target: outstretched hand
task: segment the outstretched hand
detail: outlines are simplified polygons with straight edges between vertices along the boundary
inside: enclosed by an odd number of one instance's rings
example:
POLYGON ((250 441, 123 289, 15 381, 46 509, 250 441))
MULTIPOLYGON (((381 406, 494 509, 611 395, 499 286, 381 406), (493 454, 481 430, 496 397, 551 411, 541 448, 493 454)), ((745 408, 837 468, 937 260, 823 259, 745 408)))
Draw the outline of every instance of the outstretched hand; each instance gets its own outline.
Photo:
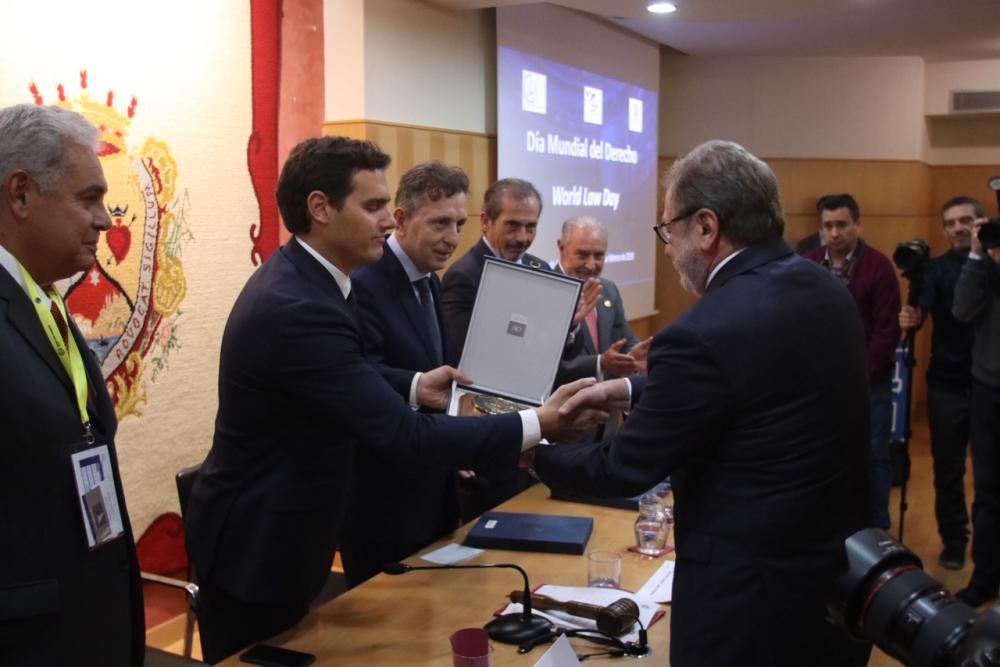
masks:
POLYGON ((573 324, 575 326, 584 320, 590 311, 595 308, 601 295, 601 285, 599 279, 595 278, 588 278, 585 282, 581 290, 577 308, 574 315, 573 324))
POLYGON ((563 414, 560 408, 577 393, 595 385, 595 378, 584 378, 559 387, 537 411, 542 436, 550 440, 575 440, 584 437, 599 424, 606 422, 609 414, 603 409, 586 407, 563 414))
POLYGON ((648 357, 648 353, 652 340, 652 335, 636 344, 628 353, 634 360, 636 364, 636 372, 643 374, 648 373, 648 367, 647 363, 648 357))
POLYGON ((627 340, 623 338, 611 344, 600 356, 600 366, 602 371, 618 377, 630 375, 638 370, 635 358, 629 353, 620 352, 627 340))
POLYGON ((628 410, 630 406, 630 388, 627 379, 615 379, 582 387, 563 401, 559 411, 560 418, 565 419, 573 418, 579 412, 589 410, 598 410, 606 413, 613 409, 628 410))
POLYGON ((453 367, 445 365, 423 373, 417 381, 416 399, 419 406, 440 410, 446 409, 449 402, 452 382, 456 381, 463 384, 470 384, 472 380, 453 367))

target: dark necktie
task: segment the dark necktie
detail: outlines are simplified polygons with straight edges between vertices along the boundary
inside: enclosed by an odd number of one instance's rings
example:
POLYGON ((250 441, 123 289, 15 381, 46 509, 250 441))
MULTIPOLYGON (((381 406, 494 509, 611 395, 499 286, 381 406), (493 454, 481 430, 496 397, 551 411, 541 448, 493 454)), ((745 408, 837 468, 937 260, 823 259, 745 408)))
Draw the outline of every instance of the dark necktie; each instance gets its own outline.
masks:
POLYGON ((415 282, 420 298, 421 305, 434 351, 433 359, 436 365, 442 364, 442 342, 441 333, 433 300, 429 277, 425 277, 415 282))
POLYGON ((60 334, 64 345, 68 347, 69 339, 69 332, 67 323, 62 314, 55 300, 51 300, 50 310, 60 334))
MULTIPOLYGON (((50 311, 54 319, 57 328, 61 336, 64 345, 68 350, 69 344, 69 331, 67 322, 57 304, 53 298, 50 307, 50 311)), ((88 380, 88 408, 96 404, 93 387, 88 380)))
POLYGON ((352 288, 345 299, 350 310, 352 314, 356 317, 357 315, 357 308, 354 290, 352 288))

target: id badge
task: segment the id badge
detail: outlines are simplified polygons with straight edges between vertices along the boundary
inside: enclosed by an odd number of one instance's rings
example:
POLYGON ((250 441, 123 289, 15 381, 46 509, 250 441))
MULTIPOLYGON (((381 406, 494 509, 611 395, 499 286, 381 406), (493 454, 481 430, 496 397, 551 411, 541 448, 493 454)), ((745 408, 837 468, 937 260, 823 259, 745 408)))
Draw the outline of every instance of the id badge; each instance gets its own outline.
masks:
POLYGON ((92 550, 124 534, 123 527, 109 450, 107 444, 100 444, 72 453, 71 458, 88 546, 92 550))

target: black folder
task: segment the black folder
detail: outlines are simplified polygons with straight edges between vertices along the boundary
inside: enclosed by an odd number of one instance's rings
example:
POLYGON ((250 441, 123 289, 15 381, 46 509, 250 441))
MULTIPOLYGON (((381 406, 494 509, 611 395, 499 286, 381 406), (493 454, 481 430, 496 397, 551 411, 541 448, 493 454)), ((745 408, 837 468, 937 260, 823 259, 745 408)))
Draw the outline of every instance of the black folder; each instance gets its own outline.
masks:
POLYGON ((589 517, 518 513, 496 512, 491 511, 483 514, 467 535, 463 544, 469 547, 569 554, 583 554, 593 528, 593 519, 589 517))

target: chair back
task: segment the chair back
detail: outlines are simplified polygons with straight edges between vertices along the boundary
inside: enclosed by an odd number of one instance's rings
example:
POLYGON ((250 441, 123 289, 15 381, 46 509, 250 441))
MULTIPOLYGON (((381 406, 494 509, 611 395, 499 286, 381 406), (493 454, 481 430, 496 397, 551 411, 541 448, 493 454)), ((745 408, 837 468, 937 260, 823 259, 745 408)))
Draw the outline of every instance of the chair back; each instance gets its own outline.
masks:
POLYGON ((191 492, 199 474, 202 464, 201 463, 185 468, 177 472, 175 478, 178 495, 180 510, 182 516, 186 515, 187 507, 191 492))

